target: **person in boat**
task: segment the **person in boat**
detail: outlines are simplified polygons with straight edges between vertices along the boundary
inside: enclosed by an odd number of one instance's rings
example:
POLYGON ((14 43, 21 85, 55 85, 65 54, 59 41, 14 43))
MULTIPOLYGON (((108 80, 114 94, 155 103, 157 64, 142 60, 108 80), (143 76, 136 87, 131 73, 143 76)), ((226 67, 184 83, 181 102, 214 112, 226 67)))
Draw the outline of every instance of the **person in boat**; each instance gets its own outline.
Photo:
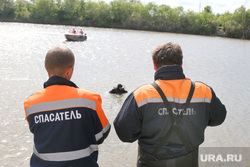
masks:
POLYGON ((76 34, 76 29, 75 31, 74 27, 72 33, 75 34, 76 34))
POLYGON ((69 48, 62 46, 50 49, 47 53, 45 59, 45 67, 48 73, 49 79, 44 84, 44 89, 34 94, 25 100, 24 105, 26 119, 28 123, 31 132, 34 136, 34 151, 30 161, 30 166, 33 167, 41 166, 46 167, 57 167, 68 166, 72 167, 81 166, 85 166, 98 167, 97 158, 98 160, 98 145, 103 143, 110 131, 110 123, 106 117, 101 105, 102 100, 100 95, 85 89, 79 89, 76 84, 71 81, 70 80, 72 76, 75 62, 75 58, 73 53, 69 48))
POLYGON ((127 92, 124 88, 122 84, 118 84, 116 88, 113 88, 113 89, 109 91, 109 93, 114 94, 120 94, 127 93, 127 92))
POLYGON ((83 39, 83 32, 81 28, 79 32, 80 34, 80 39, 83 39))
POLYGON ((183 57, 181 47, 177 44, 173 44, 170 42, 159 46, 155 49, 152 55, 155 72, 155 82, 138 88, 128 96, 114 121, 115 131, 122 142, 131 142, 138 140, 138 150, 137 167, 198 167, 198 152, 199 146, 204 140, 204 132, 207 126, 217 126, 224 122, 226 115, 226 109, 214 92, 212 88, 201 82, 193 82, 183 74, 182 61, 183 57))
POLYGON ((79 32, 82 36, 83 34, 83 32, 81 28, 79 32))

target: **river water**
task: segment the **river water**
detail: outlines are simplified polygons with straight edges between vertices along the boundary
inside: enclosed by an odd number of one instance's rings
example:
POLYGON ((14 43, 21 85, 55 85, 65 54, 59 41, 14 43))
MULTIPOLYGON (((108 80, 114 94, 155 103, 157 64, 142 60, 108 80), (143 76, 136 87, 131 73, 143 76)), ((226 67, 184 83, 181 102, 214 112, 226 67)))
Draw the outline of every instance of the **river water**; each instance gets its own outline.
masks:
MULTIPOLYGON (((205 142, 200 146, 209 147, 250 147, 249 139, 250 135, 249 128, 250 100, 250 81, 249 77, 250 69, 250 41, 226 38, 152 32, 84 27, 83 30, 88 34, 88 40, 84 42, 66 42, 63 34, 73 27, 69 26, 46 25, 11 23, 0 23, 0 118, 0 167, 25 167, 29 165, 30 156, 32 153, 33 139, 32 135, 29 131, 28 125, 24 118, 23 101, 31 94, 43 88, 43 82, 47 80, 47 76, 44 66, 44 59, 45 55, 50 48, 59 45, 63 45, 69 47, 75 54, 76 59, 75 70, 72 79, 79 87, 91 90, 101 94, 103 101, 103 108, 110 122, 113 125, 113 121, 128 93, 120 96, 110 94, 107 92, 119 83, 124 84, 129 93, 141 85, 153 82, 154 74, 153 66, 151 56, 152 51, 159 45, 170 41, 174 43, 178 43, 182 48, 184 57, 183 66, 185 75, 195 81, 201 81, 211 86, 215 91, 217 95, 225 105, 228 111, 227 117, 225 121, 221 126, 215 127, 207 127, 205 135, 205 142)), ((137 142, 127 144, 120 141, 116 135, 113 126, 112 128, 110 135, 99 148, 99 164, 103 167, 135 167, 137 155, 137 142)))

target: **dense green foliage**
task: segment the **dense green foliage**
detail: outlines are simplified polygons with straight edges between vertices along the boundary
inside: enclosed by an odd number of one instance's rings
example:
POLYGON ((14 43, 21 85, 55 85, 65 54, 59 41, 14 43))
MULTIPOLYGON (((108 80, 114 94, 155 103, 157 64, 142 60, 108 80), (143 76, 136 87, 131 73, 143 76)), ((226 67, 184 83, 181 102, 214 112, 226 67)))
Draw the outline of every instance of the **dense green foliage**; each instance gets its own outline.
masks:
POLYGON ((250 9, 246 10, 245 6, 242 6, 235 10, 234 13, 225 12, 224 14, 213 14, 211 6, 206 6, 201 13, 196 13, 192 11, 184 11, 183 7, 172 8, 166 5, 157 5, 154 3, 143 4, 138 0, 132 0, 128 1, 124 0, 113 0, 108 4, 103 1, 81 0, 31 0, 31 2, 20 0, 0 0, 0 21, 10 21, 29 22, 49 24, 60 24, 84 26, 90 26, 112 28, 119 28, 141 30, 146 30, 168 32, 172 32, 192 34, 211 35, 217 35, 229 37, 250 39, 250 9))

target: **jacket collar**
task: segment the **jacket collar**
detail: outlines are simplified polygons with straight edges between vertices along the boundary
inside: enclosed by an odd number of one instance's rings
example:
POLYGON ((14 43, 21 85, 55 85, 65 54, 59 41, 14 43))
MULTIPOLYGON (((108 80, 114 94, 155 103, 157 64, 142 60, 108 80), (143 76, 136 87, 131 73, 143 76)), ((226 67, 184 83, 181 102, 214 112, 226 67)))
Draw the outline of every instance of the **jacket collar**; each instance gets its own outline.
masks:
POLYGON ((168 65, 164 66, 160 68, 155 72, 155 77, 154 75, 155 80, 161 79, 162 80, 172 80, 181 79, 185 79, 185 75, 184 75, 182 67, 178 65, 168 65))
POLYGON ((48 86, 57 85, 65 85, 73 87, 78 88, 76 84, 69 80, 58 76, 52 76, 54 77, 50 77, 44 84, 44 88, 47 88, 48 86))

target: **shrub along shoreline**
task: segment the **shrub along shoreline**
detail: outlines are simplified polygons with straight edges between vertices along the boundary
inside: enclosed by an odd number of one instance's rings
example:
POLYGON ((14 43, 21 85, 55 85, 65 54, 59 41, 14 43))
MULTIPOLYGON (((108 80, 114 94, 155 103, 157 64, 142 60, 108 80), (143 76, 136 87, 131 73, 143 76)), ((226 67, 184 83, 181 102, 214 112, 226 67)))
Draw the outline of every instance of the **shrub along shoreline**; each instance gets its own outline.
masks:
POLYGON ((0 0, 0 21, 30 23, 51 24, 62 25, 85 26, 109 28, 114 28, 140 30, 178 33, 215 36, 219 36, 243 39, 250 39, 250 9, 246 10, 244 6, 239 7, 232 13, 226 12, 223 14, 213 14, 211 6, 206 6, 201 13, 196 13, 192 11, 184 11, 183 7, 172 8, 167 5, 158 5, 154 3, 143 4, 138 0, 132 0, 128 1, 124 0, 113 0, 108 4, 103 1, 81 0, 31 0, 30 2, 22 0, 0 0))

